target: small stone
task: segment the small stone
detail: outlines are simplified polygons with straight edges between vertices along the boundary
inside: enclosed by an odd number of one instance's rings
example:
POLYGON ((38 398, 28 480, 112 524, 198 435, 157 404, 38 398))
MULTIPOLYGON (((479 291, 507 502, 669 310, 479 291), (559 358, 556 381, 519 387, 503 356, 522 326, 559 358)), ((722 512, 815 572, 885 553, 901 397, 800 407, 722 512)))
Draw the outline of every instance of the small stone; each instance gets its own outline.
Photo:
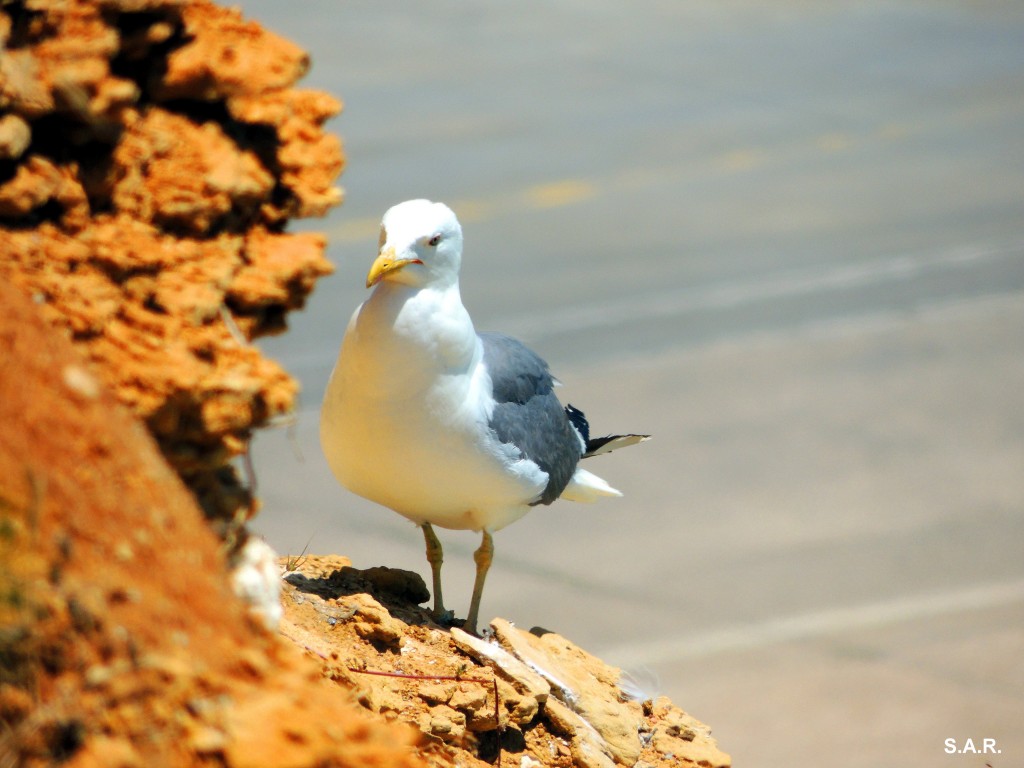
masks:
POLYGON ((186 678, 193 674, 194 668, 187 656, 176 654, 172 655, 155 652, 151 652, 144 655, 139 661, 140 668, 155 670, 163 680, 168 681, 181 678, 186 678))
POLYGON ((406 624, 392 617, 388 611, 378 602, 368 595, 364 594, 352 595, 350 599, 354 600, 356 609, 354 629, 359 636, 368 641, 381 643, 387 646, 398 648, 401 642, 406 624))
POLYGON ((444 705, 437 705, 430 710, 430 719, 429 723, 430 733, 440 738, 446 742, 458 742, 464 737, 466 729, 466 716, 462 713, 444 705))
POLYGON ((428 702, 435 704, 448 703, 452 699, 455 692, 455 688, 454 684, 433 683, 421 685, 417 692, 420 698, 428 702))
POLYGON ((86 685, 91 688, 102 688, 108 686, 117 678, 130 674, 132 670, 132 664, 130 660, 124 658, 115 660, 109 665, 98 664, 90 667, 86 670, 84 677, 86 685))
POLYGON ((519 699, 512 708, 509 716, 511 721, 520 725, 524 725, 531 722, 536 716, 539 710, 539 705, 536 699, 532 697, 525 696, 519 699))
POLYGON ((114 556, 121 562, 130 562, 134 557, 134 551, 131 545, 125 541, 120 541, 115 546, 114 556))
POLYGON ((86 740, 81 749, 75 753, 73 760, 75 765, 90 766, 104 766, 104 768, 140 768, 147 764, 127 738, 98 735, 86 740))
POLYGON ((75 364, 69 364, 63 368, 62 373, 63 382, 73 393, 86 400, 94 400, 99 397, 101 390, 98 380, 82 366, 75 364))
POLYGON ((417 604, 421 604, 430 599, 430 593, 419 573, 398 569, 378 566, 359 571, 360 575, 378 589, 391 594, 397 598, 417 604))
POLYGON ((14 114, 7 114, 0 117, 0 159, 16 159, 22 155, 31 142, 31 129, 28 123, 22 118, 14 114))
POLYGON ((449 706, 459 710, 475 711, 485 707, 487 700, 487 690, 480 684, 466 684, 467 688, 455 691, 448 701, 449 706))
POLYGON ((199 754, 209 753, 221 752, 227 746, 227 737, 221 730, 207 726, 202 726, 193 731, 189 739, 189 745, 199 754))

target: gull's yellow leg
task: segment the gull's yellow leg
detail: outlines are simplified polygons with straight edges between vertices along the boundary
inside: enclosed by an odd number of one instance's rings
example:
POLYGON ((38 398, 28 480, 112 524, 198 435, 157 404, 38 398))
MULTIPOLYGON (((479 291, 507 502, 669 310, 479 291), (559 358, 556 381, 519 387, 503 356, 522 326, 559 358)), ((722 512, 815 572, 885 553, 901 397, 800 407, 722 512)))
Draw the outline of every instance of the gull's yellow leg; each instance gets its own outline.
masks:
POLYGON ((476 627, 485 578, 493 560, 494 547, 492 538, 489 532, 484 530, 480 547, 474 552, 474 560, 476 564, 476 574, 469 612, 464 627, 465 631, 476 634, 476 627))
POLYGON ((443 561, 443 550, 440 542, 429 523, 424 523, 421 527, 423 531, 426 547, 426 556, 432 572, 433 595, 434 603, 433 613, 435 618, 440 621, 445 618, 445 610, 443 604, 441 581, 441 568, 443 561))

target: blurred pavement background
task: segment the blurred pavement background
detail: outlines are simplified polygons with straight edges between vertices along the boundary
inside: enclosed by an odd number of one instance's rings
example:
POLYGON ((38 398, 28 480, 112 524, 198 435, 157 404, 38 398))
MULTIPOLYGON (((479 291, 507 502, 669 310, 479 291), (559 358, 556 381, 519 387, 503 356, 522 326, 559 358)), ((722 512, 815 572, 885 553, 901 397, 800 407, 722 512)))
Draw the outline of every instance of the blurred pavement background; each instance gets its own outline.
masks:
MULTIPOLYGON (((346 143, 345 205, 309 229, 327 229, 338 274, 324 281, 289 333, 262 345, 303 381, 305 402, 294 430, 260 433, 253 448, 265 507, 256 526, 281 553, 341 553, 360 567, 384 564, 428 573, 420 534, 406 520, 340 490, 319 453, 316 410, 348 318, 361 300, 383 210, 404 198, 427 197, 452 204, 466 229, 462 295, 479 328, 516 334, 549 360, 566 399, 585 410, 595 431, 651 431, 654 441, 587 465, 627 494, 621 501, 542 508, 498 535, 482 613, 554 629, 627 670, 646 695, 663 693, 709 725, 738 766, 1024 766, 1024 5, 1017 2, 656 2, 392 3, 244 0, 243 11, 310 50, 314 65, 306 83, 341 96, 347 109, 334 126, 346 143), (999 754, 946 754, 947 741, 995 739, 999 754)), ((439 531, 446 547, 445 598, 463 613, 468 604, 476 534, 439 531)))

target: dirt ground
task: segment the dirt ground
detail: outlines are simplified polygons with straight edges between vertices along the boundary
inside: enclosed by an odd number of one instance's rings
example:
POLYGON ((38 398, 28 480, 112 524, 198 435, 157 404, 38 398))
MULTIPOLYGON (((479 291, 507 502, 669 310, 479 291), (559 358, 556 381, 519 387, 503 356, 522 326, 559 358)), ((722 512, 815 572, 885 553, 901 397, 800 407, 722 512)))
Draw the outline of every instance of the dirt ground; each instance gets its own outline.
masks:
POLYGON ((437 624, 422 605, 430 596, 419 574, 384 568, 354 569, 343 556, 306 556, 279 560, 285 574, 283 634, 322 666, 325 676, 355 690, 362 706, 391 720, 414 725, 437 749, 433 753, 462 765, 507 764, 560 767, 613 765, 678 766, 682 765, 727 766, 730 759, 717 748, 709 729, 664 699, 641 701, 630 698, 618 685, 619 672, 558 635, 536 628, 529 633, 497 619, 481 641, 437 624))

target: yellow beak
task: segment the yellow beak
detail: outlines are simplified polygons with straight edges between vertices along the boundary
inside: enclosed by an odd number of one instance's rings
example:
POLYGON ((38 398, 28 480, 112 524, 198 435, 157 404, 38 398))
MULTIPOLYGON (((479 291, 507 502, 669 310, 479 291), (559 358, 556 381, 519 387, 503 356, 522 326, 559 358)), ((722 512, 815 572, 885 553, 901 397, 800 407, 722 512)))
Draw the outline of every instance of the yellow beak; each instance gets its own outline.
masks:
POLYGON ((421 260, 413 258, 400 259, 396 257, 395 249, 393 247, 381 250, 373 263, 367 277, 366 284, 367 289, 374 286, 390 273, 397 271, 410 264, 416 263, 423 264, 421 260))

